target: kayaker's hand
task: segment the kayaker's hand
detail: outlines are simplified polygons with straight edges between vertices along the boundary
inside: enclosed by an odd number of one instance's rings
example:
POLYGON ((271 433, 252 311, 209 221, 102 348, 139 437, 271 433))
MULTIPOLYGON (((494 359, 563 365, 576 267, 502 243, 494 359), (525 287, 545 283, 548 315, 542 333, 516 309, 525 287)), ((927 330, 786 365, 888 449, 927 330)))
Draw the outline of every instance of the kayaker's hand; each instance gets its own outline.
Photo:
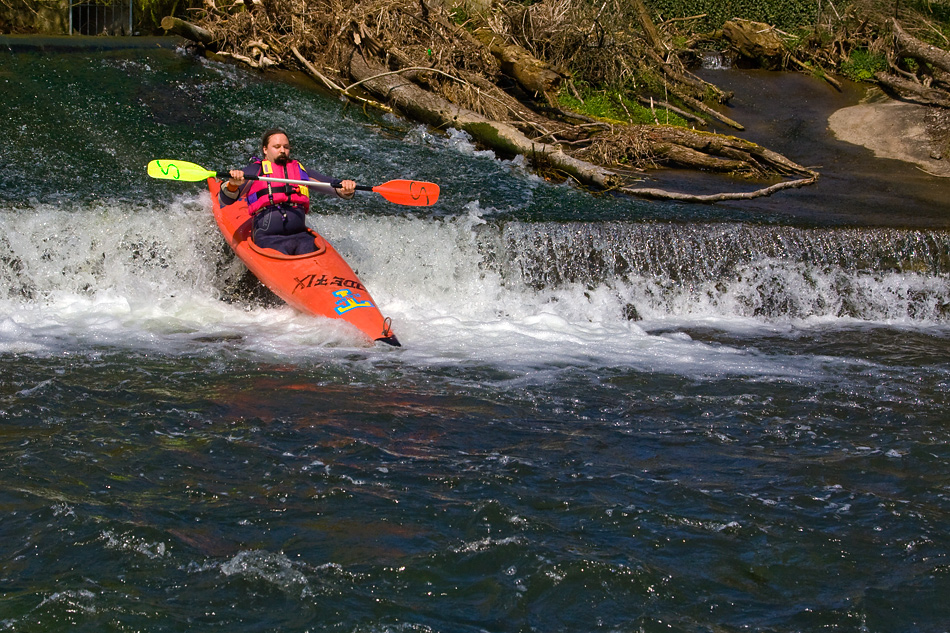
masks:
POLYGON ((339 196, 346 198, 350 198, 354 195, 356 188, 356 182, 352 180, 344 180, 340 182, 340 186, 337 190, 339 196))
POLYGON ((232 192, 235 188, 239 188, 244 184, 245 176, 243 170, 238 169, 234 169, 229 171, 230 179, 228 182, 228 188, 232 190, 232 192))

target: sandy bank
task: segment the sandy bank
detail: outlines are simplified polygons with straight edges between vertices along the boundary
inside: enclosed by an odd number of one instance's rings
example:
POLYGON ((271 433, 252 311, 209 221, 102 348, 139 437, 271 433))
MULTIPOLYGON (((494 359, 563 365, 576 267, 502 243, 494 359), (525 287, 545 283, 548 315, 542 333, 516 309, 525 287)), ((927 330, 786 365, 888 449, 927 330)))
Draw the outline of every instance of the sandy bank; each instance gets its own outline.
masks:
POLYGON ((838 110, 829 117, 829 127, 839 140, 864 147, 874 152, 876 157, 894 159, 912 163, 928 174, 940 177, 950 177, 950 160, 933 158, 934 148, 927 125, 929 109, 923 106, 896 101, 879 94, 863 103, 838 110))

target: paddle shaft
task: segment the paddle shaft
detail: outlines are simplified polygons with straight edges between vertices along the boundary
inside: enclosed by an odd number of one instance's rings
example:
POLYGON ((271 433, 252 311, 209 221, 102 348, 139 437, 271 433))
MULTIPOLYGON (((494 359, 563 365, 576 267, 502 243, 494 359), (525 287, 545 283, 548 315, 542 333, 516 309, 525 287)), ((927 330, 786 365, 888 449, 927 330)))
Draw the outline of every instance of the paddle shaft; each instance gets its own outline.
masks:
MULTIPOLYGON (((410 206, 430 206, 438 202, 439 188, 435 183, 397 179, 376 186, 364 185, 355 186, 356 190, 375 192, 392 203, 410 206)), ((173 160, 151 160, 147 166, 148 175, 154 178, 190 182, 195 182, 209 178, 230 179, 230 171, 211 171, 192 163, 173 160)), ((339 189, 342 181, 334 180, 328 182, 313 180, 302 180, 279 178, 269 176, 244 174, 245 180, 258 180, 270 182, 279 182, 318 188, 326 192, 335 192, 339 189)))
MULTIPOLYGON (((268 182, 277 182, 321 188, 332 191, 339 188, 328 182, 309 180, 302 180, 250 175, 245 174, 245 180, 258 180, 268 182)), ((373 191, 373 187, 366 185, 357 185, 355 189, 363 191, 373 191)), ((221 171, 216 174, 218 178, 230 178, 230 173, 221 171)))

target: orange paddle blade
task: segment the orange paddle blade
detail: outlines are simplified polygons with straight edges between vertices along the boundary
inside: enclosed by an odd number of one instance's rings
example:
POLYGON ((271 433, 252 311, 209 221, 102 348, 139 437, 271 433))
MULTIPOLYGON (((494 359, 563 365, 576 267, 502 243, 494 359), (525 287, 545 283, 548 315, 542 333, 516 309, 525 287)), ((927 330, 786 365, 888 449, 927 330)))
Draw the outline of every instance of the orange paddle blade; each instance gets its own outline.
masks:
POLYGON ((391 202, 398 204, 412 206, 429 206, 435 204, 439 197, 440 190, 437 184, 429 182, 405 180, 392 180, 382 184, 372 187, 372 191, 378 193, 391 202))

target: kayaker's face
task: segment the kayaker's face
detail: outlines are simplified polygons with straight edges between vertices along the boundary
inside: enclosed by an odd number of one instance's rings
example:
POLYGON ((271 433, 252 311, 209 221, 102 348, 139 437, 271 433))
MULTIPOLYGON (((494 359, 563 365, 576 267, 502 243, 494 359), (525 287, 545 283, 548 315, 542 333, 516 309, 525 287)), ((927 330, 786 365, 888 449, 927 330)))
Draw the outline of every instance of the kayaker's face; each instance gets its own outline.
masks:
POLYGON ((286 135, 282 134, 274 134, 268 141, 268 145, 263 148, 264 154, 264 159, 279 164, 285 164, 289 161, 290 147, 290 142, 286 135))

